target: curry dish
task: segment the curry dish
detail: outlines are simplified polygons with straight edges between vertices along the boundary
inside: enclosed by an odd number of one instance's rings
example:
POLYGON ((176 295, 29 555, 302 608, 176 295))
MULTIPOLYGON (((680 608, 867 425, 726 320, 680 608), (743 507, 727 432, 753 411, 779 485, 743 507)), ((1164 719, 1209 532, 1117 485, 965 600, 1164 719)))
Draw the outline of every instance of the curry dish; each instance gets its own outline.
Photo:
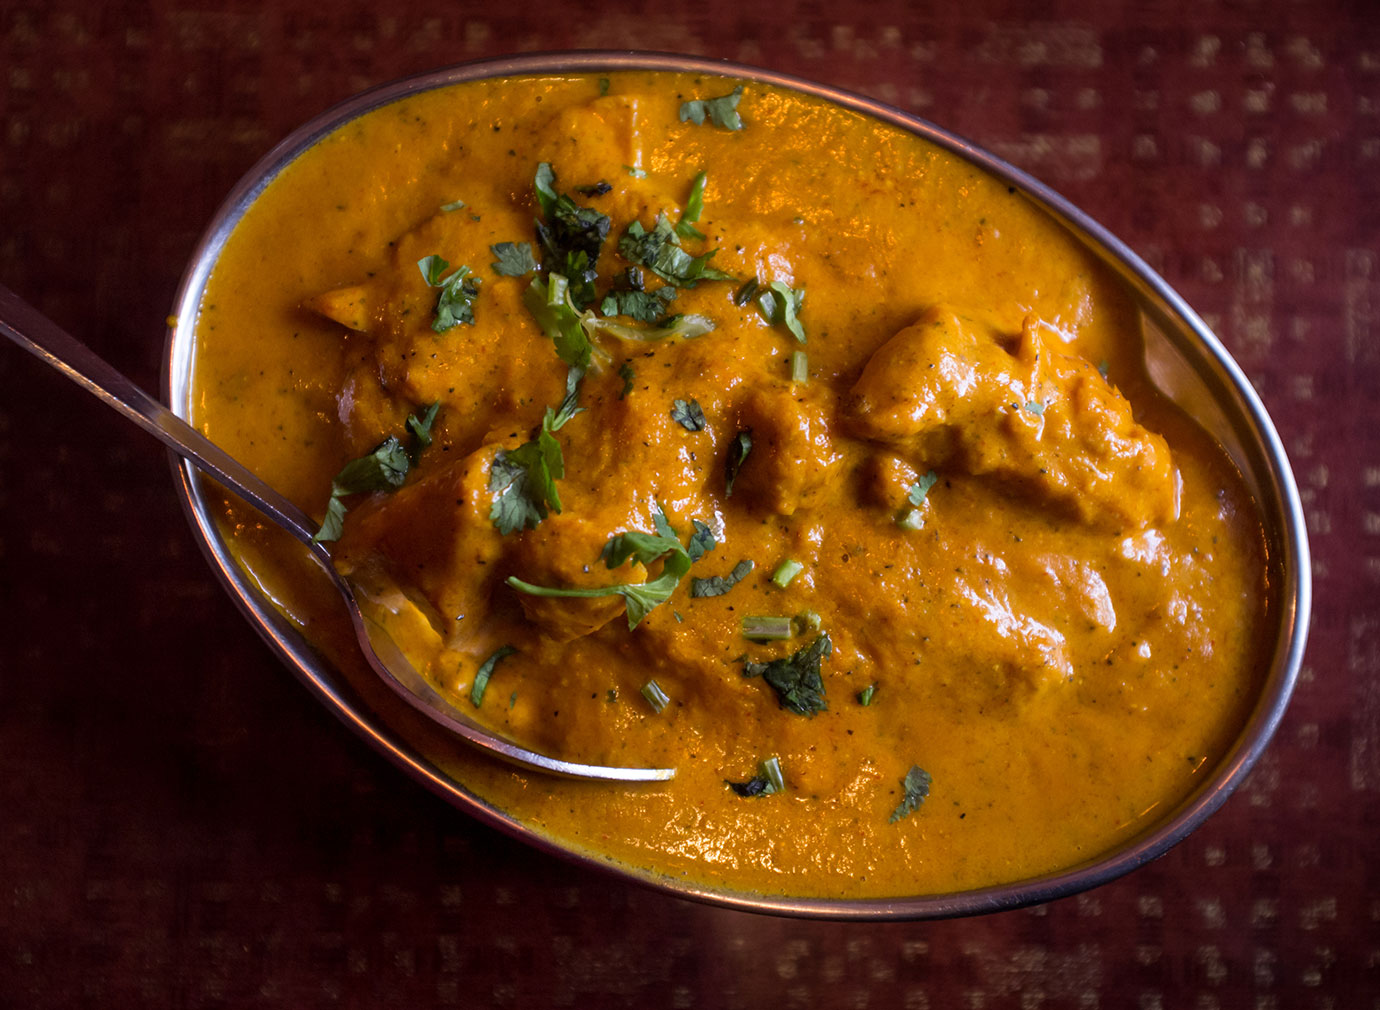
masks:
MULTIPOLYGON (((256 199, 219 256, 198 319, 193 415, 203 430, 323 522, 322 536, 421 669, 459 703, 526 746, 577 761, 678 768, 671 783, 622 787, 528 775, 446 743, 428 743, 434 759, 485 801, 564 844, 634 868, 732 890, 805 896, 899 896, 949 892, 1023 879, 1090 860, 1156 822, 1213 769, 1240 730, 1260 684, 1255 642, 1267 622, 1268 578, 1259 518, 1227 456, 1147 381, 1138 311, 1120 282, 1018 190, 907 132, 788 90, 697 76, 626 74, 475 82, 415 95, 348 123, 297 158, 256 199)), ((338 607, 303 555, 230 501, 225 520, 244 566, 310 639, 352 670, 338 607)))

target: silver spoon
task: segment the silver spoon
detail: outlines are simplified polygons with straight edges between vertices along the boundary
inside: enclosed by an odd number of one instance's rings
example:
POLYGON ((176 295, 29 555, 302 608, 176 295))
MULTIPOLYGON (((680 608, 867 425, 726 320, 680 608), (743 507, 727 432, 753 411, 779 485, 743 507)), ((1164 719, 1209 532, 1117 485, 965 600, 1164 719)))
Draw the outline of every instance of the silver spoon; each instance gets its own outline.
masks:
POLYGON ((236 494, 305 545, 332 580, 345 602, 362 652, 371 667, 411 705, 468 742, 490 754, 526 768, 572 778, 635 782, 670 780, 676 769, 639 768, 593 765, 570 762, 530 751, 494 733, 452 704, 417 673, 385 631, 362 613, 350 584, 336 570, 326 549, 313 541, 315 523, 301 510, 81 343, 0 284, 0 332, 109 405, 236 494))

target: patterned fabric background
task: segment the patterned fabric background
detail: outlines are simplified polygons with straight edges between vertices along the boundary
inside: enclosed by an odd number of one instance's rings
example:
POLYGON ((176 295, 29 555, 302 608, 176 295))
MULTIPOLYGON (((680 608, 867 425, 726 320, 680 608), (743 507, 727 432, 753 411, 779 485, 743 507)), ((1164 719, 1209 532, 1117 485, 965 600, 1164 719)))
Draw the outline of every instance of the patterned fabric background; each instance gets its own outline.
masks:
POLYGON ((850 925, 774 919, 711 909, 610 880, 518 846, 424 793, 342 728, 272 658, 211 579, 174 501, 166 459, 148 438, 13 347, 0 352, 0 1006, 532 1006, 1030 1008, 1380 1008, 1380 433, 1380 12, 1366 2, 987 0, 947 3, 567 6, 536 0, 518 11, 467 4, 0 1, 0 279, 148 388, 156 390, 164 321, 185 259, 226 190, 282 134, 352 91, 408 73, 505 51, 631 46, 729 57, 822 80, 891 101, 966 135, 1052 184, 1144 254, 1215 327, 1265 398, 1297 469, 1315 555, 1316 603, 1309 654, 1295 700, 1270 750, 1249 781, 1207 825, 1159 862, 1079 898, 985 918, 925 924, 850 925))

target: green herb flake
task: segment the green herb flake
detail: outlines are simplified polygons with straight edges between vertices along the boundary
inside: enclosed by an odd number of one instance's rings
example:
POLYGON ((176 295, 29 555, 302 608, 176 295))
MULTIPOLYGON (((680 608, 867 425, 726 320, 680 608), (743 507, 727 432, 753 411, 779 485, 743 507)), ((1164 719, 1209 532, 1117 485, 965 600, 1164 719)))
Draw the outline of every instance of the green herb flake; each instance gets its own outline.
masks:
POLYGON ((694 178, 684 211, 675 226, 676 233, 682 238, 704 241, 707 237, 694 226, 693 222, 697 222, 703 211, 703 195, 707 177, 705 172, 701 171, 694 178))
POLYGON ((745 281, 736 289, 732 298, 734 304, 739 307, 747 305, 757 294, 760 289, 760 283, 755 275, 745 281))
POLYGON ((694 531, 687 545, 687 552, 692 562, 700 560, 704 555, 717 546, 717 541, 712 529, 706 524, 696 518, 692 523, 694 531))
POLYGON ((598 86, 600 97, 608 95, 610 84, 610 79, 606 77, 602 77, 598 79, 598 86))
POLYGON ((552 433, 558 425, 573 416, 573 410, 565 418, 548 408, 540 431, 536 438, 513 450, 498 450, 490 469, 489 490, 494 496, 489 518, 502 535, 533 528, 548 516, 548 509, 559 513, 562 507, 555 482, 564 477, 564 463, 560 443, 552 433))
POLYGON ((875 696, 878 686, 875 682, 857 693, 857 700, 860 706, 866 707, 871 705, 875 696))
POLYGON ((618 374, 623 380, 623 386, 619 394, 619 399, 622 400, 633 392, 636 375, 630 361, 625 361, 619 368, 618 374))
POLYGON ((517 277, 535 271, 538 267, 531 244, 526 242, 519 243, 504 242, 490 245, 490 251, 498 259, 490 265, 498 275, 517 277))
POLYGON ((734 439, 730 444, 725 466, 725 497, 730 497, 742 467, 752 449, 751 430, 744 430, 738 432, 734 439))
POLYGON ((645 170, 638 167, 627 165, 622 165, 627 174, 634 178, 641 179, 646 178, 647 174, 645 170))
POLYGON ((1043 415, 1045 408, 1044 404, 1037 401, 1029 401, 1024 404, 1024 409, 1030 413, 1038 416, 1043 415))
POLYGON ((743 85, 738 85, 730 94, 705 100, 691 100, 683 102, 679 111, 679 118, 682 123, 688 121, 701 126, 707 118, 714 126, 731 131, 737 131, 743 129, 743 123, 737 109, 744 91, 743 85))
POLYGON ((773 281, 757 297, 758 306, 764 318, 771 324, 784 326, 801 344, 807 343, 804 327, 797 316, 802 309, 805 289, 792 289, 781 281, 773 281))
POLYGON ((648 268, 668 283, 681 287, 692 288, 703 280, 732 280, 732 276, 707 266, 718 249, 713 249, 693 258, 681 248, 679 236, 664 214, 659 214, 651 232, 644 228, 640 221, 634 219, 618 242, 618 252, 628 261, 648 268))
POLYGON ((908 487, 907 499, 912 505, 918 507, 922 505, 928 492, 938 482, 937 474, 932 470, 919 478, 916 483, 908 487))
POLYGON ((695 432, 704 431, 707 422, 704 413, 696 400, 675 399, 670 413, 673 420, 689 431, 695 432))
POLYGON ((743 782, 724 781, 739 796, 748 798, 768 795, 782 791, 786 788, 778 757, 773 756, 761 762, 756 776, 743 782))
POLYGON ((780 588, 785 589, 797 575, 804 570, 805 566, 801 563, 793 559, 785 559, 778 567, 770 578, 771 582, 780 588))
POLYGON ((820 711, 826 710, 825 689, 821 674, 821 660, 832 653, 832 644, 828 635, 821 633, 812 643, 789 656, 766 663, 744 661, 743 676, 751 678, 761 676, 776 693, 781 707, 796 714, 809 717, 820 711))
MULTIPOLYGON (((505 645, 492 654, 477 670, 470 692, 470 700, 475 707, 480 707, 489 682, 496 666, 503 659, 517 651, 513 646, 505 645)), ((515 697, 515 692, 510 702, 510 708, 515 697)))
POLYGON ((652 292, 638 290, 620 291, 610 291, 601 302, 600 311, 605 316, 626 316, 640 322, 656 323, 666 317, 669 305, 676 297, 677 292, 675 286, 665 285, 652 292))
POLYGON ((932 782, 932 776, 918 766, 912 766, 903 779, 904 798, 890 816, 889 822, 894 823, 906 817, 918 809, 928 796, 932 782))
POLYGON ((533 585, 515 577, 509 577, 506 581, 512 588, 529 595, 557 598, 592 598, 616 595, 623 597, 629 630, 635 629, 651 610, 670 598, 683 576, 689 571, 692 562, 689 553, 679 542, 663 512, 654 516, 655 534, 634 530, 616 534, 605 545, 600 555, 608 568, 613 569, 632 559, 646 567, 663 558, 662 575, 644 583, 627 583, 601 587, 556 588, 533 585))
POLYGON ((346 496, 368 492, 393 491, 402 486, 409 470, 410 456, 396 436, 390 436, 367 454, 346 464, 333 479, 331 493, 325 517, 320 528, 313 538, 314 544, 338 540, 343 532, 343 520, 347 510, 342 500, 346 496))
POLYGON ((429 287, 440 288, 431 329, 438 333, 443 333, 459 324, 474 325, 473 305, 478 296, 480 279, 472 276, 469 267, 462 265, 448 276, 443 275, 450 265, 442 256, 432 254, 421 259, 416 263, 429 287))
POLYGON ((702 598, 719 596, 728 592, 754 569, 754 562, 749 559, 738 562, 727 576, 712 576, 704 578, 692 578, 690 592, 691 598, 702 598))
POLYGON ((432 428, 440 407, 440 400, 432 403, 422 414, 420 418, 414 413, 410 413, 405 422, 406 429, 413 439, 408 453, 411 464, 415 466, 422 451, 432 444, 432 428))
POLYGON ((446 213, 450 213, 464 208, 467 204, 462 200, 457 200, 440 205, 440 210, 446 213))

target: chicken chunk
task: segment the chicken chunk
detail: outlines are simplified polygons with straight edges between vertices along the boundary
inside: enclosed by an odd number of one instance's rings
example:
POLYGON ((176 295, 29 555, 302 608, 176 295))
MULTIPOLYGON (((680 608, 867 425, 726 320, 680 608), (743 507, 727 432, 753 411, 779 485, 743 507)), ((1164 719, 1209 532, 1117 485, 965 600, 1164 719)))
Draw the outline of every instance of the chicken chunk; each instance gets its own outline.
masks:
POLYGON ((879 348, 867 363, 844 409, 850 432, 909 456, 922 467, 953 468, 972 475, 989 475, 1016 490, 1092 524, 1114 529, 1172 520, 1177 514, 1180 479, 1164 439, 1134 421, 1130 404, 1087 362, 1052 349, 1044 340, 1038 320, 1029 317, 1014 340, 943 308, 934 308, 879 348))

